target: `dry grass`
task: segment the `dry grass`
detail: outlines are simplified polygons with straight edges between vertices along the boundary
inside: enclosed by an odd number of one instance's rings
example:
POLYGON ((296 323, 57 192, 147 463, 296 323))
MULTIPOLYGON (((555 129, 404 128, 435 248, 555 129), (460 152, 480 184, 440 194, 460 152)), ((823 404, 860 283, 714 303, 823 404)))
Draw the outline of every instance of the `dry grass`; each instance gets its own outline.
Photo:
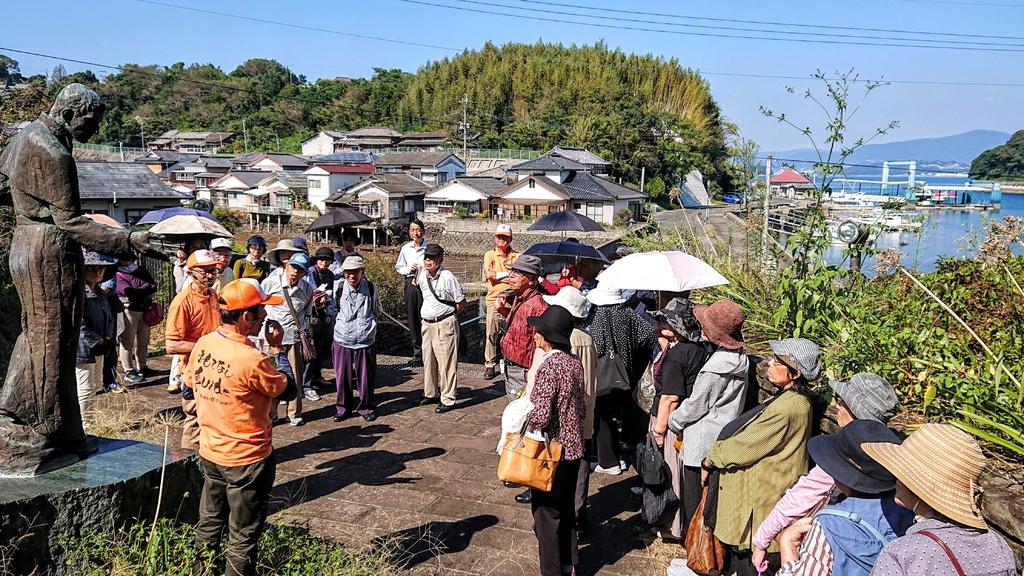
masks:
POLYGON ((102 394, 96 399, 87 429, 88 433, 102 437, 136 440, 156 444, 163 444, 165 426, 176 428, 181 426, 182 418, 173 413, 157 413, 146 402, 138 402, 136 394, 131 390, 123 394, 102 394))

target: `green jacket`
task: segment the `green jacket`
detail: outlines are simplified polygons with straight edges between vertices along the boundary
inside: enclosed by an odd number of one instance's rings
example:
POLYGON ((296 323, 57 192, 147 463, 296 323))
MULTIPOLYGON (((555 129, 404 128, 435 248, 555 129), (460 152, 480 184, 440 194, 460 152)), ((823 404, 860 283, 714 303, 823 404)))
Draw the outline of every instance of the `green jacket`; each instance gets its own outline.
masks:
MULTIPOLYGON (((809 469, 807 442, 811 432, 812 406, 805 396, 793 391, 786 391, 730 438, 716 442, 707 457, 707 462, 721 470, 717 520, 715 535, 724 543, 743 549, 750 549, 753 534, 788 488, 809 469)), ((778 545, 773 542, 769 552, 778 552, 778 545)))

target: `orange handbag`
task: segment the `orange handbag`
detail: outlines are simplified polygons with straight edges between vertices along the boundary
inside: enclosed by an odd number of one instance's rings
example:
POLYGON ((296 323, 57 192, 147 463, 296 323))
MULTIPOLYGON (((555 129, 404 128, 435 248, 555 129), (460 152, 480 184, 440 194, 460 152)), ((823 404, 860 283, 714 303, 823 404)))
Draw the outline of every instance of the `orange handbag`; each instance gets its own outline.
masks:
POLYGON ((711 529, 704 525, 704 511, 708 490, 707 486, 704 486, 701 500, 689 525, 685 536, 684 545, 687 551, 687 567, 698 574, 720 574, 725 567, 725 551, 723 546, 711 529))
POLYGON ((555 472, 562 455, 562 446, 559 442, 549 440, 539 441, 517 433, 508 433, 498 464, 497 475, 500 480, 521 485, 545 492, 551 491, 555 472))

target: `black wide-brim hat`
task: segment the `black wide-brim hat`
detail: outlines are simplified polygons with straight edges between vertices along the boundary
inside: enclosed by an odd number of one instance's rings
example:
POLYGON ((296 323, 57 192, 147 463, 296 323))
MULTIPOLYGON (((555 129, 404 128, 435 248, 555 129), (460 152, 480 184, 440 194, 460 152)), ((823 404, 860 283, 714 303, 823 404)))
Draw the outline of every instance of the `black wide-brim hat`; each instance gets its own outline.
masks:
POLYGON ((560 306, 550 306, 539 316, 528 317, 527 323, 534 328, 550 343, 571 346, 570 338, 575 324, 573 316, 564 308, 560 306))
POLYGON ((836 481, 864 494, 879 494, 893 490, 896 486, 896 478, 883 466, 869 456, 860 446, 865 443, 883 443, 900 444, 900 439, 893 431, 880 422, 873 420, 855 420, 834 434, 815 436, 808 441, 808 451, 814 462, 836 481))

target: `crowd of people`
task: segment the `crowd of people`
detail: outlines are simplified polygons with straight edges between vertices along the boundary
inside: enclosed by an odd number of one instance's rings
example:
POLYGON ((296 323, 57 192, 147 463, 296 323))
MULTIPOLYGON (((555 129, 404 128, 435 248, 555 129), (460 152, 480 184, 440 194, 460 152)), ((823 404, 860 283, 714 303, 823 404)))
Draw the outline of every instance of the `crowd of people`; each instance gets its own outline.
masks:
MULTIPOLYGON (((502 378, 509 412, 523 412, 507 432, 535 432, 563 447, 550 490, 527 489, 514 495, 515 502, 531 505, 542 576, 576 574, 578 539, 587 537, 590 474, 618 475, 639 467, 633 492, 660 507, 651 528, 664 541, 681 543, 693 525, 709 528, 726 553, 721 573, 800 575, 851 574, 1016 574, 1007 542, 986 526, 979 507, 978 480, 987 463, 976 441, 956 427, 925 423, 905 439, 886 425, 899 409, 896 391, 880 376, 863 372, 843 381, 829 380, 838 432, 819 435, 812 386, 825 375, 822 352, 815 343, 801 337, 769 342, 771 355, 760 360, 747 354, 743 310, 729 299, 695 306, 688 293, 628 291, 601 285, 602 262, 586 258, 566 263, 555 281, 549 280, 550 261, 512 250, 512 228, 500 224, 483 262, 486 313, 483 379, 502 378), (645 450, 659 456, 658 486, 647 483, 645 450), (774 391, 759 399, 762 386, 774 391)), ((281 240, 271 250, 260 236, 248 238, 245 255, 233 261, 230 241, 187 242, 174 260, 176 293, 166 313, 166 351, 176 357, 167 390, 180 394, 184 413, 183 446, 199 450, 204 477, 197 541, 217 551, 227 528, 226 562, 228 574, 254 574, 256 547, 275 474, 271 429, 276 424, 303 425, 303 401, 318 402, 325 387, 335 392, 335 422, 358 416, 369 422, 377 418, 374 392, 381 299, 352 233, 344 233, 339 249, 323 247, 311 254, 303 237, 281 240), (321 381, 325 369, 334 369, 334 385, 321 381)), ((120 360, 124 383, 137 384, 148 372, 146 353, 157 285, 142 265, 86 252, 86 304, 78 357, 80 400, 84 414, 95 390, 123 391, 108 362, 120 360)), ((444 266, 444 248, 427 240, 422 222, 411 222, 394 269, 402 277, 413 360, 423 365, 423 393, 418 402, 442 414, 458 408, 459 319, 467 300, 457 277, 444 266)), ((669 572, 693 573, 677 560, 669 572)))

